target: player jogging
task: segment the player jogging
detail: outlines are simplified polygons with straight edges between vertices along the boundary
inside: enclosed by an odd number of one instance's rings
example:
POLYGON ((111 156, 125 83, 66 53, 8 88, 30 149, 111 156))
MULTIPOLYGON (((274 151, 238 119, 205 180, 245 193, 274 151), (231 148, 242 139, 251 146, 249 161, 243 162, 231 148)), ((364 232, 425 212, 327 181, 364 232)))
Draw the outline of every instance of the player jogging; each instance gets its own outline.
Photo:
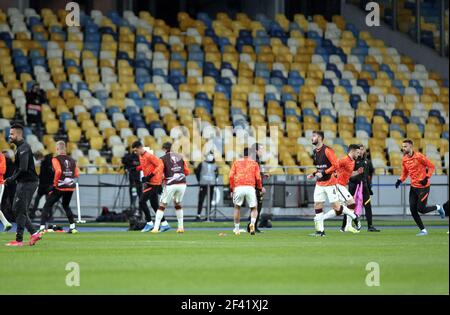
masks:
POLYGON ((355 233, 360 231, 361 225, 357 215, 354 213, 355 209, 356 204, 354 198, 348 190, 348 184, 351 177, 362 173, 364 170, 362 167, 356 171, 354 171, 355 163, 360 154, 359 145, 351 144, 348 149, 348 153, 346 157, 343 158, 338 161, 337 178, 337 183, 336 185, 338 193, 339 198, 343 205, 345 206, 353 212, 355 216, 355 218, 345 215, 346 221, 345 227, 341 230, 344 232, 351 232, 355 233), (356 230, 352 228, 352 222, 355 222, 356 230))
MULTIPOLYGON (((252 147, 250 152, 255 155, 250 156, 258 163, 261 171, 261 179, 265 179, 269 177, 269 175, 264 173, 261 168, 262 163, 263 163, 261 159, 263 152, 263 145, 259 143, 255 143, 252 147)), ((259 230, 258 225, 262 209, 264 196, 265 193, 265 189, 263 189, 264 192, 260 191, 261 190, 256 189, 257 207, 257 217, 255 225, 255 232, 258 233, 263 233, 261 232, 263 231, 259 230)), ((247 227, 247 232, 250 232, 250 221, 247 227)))
POLYGON ((262 186, 262 182, 259 165, 255 160, 249 158, 249 148, 244 148, 244 157, 234 162, 231 168, 229 176, 230 189, 235 209, 234 212, 234 222, 235 226, 234 231, 235 235, 240 235, 240 209, 245 199, 250 207, 251 215, 249 229, 251 235, 255 235, 256 231, 256 222, 258 214, 257 207, 257 197, 255 187, 263 194, 266 192, 262 186))
POLYGON ((182 155, 171 152, 172 143, 167 142, 163 144, 163 148, 167 153, 163 156, 162 156, 164 180, 165 184, 161 198, 159 208, 156 213, 155 225, 151 233, 160 233, 159 229, 162 218, 167 205, 167 204, 173 200, 178 223, 177 233, 184 233, 183 216, 182 200, 187 187, 186 182, 186 176, 190 175, 189 169, 182 155))
MULTIPOLYGON (((323 143, 324 137, 324 133, 321 131, 314 131, 312 135, 312 143, 315 147, 313 154, 313 160, 317 170, 312 174, 308 175, 307 179, 316 179, 316 184, 314 192, 314 207, 316 215, 314 217, 316 233, 311 236, 325 236, 324 227, 324 220, 344 213, 348 215, 353 219, 356 219, 355 213, 345 206, 341 205, 338 194, 338 190, 336 186, 337 180, 335 173, 338 168, 338 160, 335 155, 334 151, 323 143), (323 212, 323 205, 327 198, 332 206, 333 210, 329 211, 326 215, 323 212)), ((348 229, 352 230, 353 228, 348 229)))
POLYGON ((430 189, 430 179, 435 169, 434 164, 424 155, 419 152, 415 152, 413 146, 413 141, 409 139, 405 139, 402 144, 402 151, 404 155, 402 162, 402 173, 400 179, 394 184, 397 189, 407 178, 409 175, 411 182, 411 186, 409 196, 410 211, 417 225, 421 231, 416 236, 426 236, 428 233, 422 221, 419 213, 424 214, 437 210, 443 220, 445 217, 445 213, 440 205, 426 207, 430 189))
POLYGON ((18 247, 23 245, 23 233, 26 228, 31 235, 29 242, 30 247, 34 245, 42 238, 42 234, 40 233, 34 228, 28 215, 28 211, 33 195, 37 188, 38 184, 38 177, 35 168, 32 151, 30 145, 26 143, 23 137, 23 126, 19 124, 13 124, 10 130, 9 141, 16 145, 15 168, 13 175, 5 180, 6 186, 16 182, 17 186, 13 201, 12 210, 16 217, 17 228, 16 235, 16 240, 6 244, 6 246, 18 247))
POLYGON ((43 232, 46 230, 46 225, 52 211, 52 207, 62 198, 62 206, 70 223, 68 234, 74 234, 79 232, 76 228, 74 216, 70 206, 71 199, 76 188, 76 184, 75 179, 79 177, 79 171, 75 160, 68 156, 66 152, 66 145, 64 141, 58 141, 56 144, 56 148, 57 156, 52 158, 52 167, 54 171, 54 176, 52 189, 49 193, 43 208, 41 218, 40 231, 43 232))
MULTIPOLYGON (((159 206, 159 195, 162 189, 163 171, 164 166, 162 161, 154 155, 146 151, 140 141, 137 141, 132 144, 132 150, 139 158, 140 165, 135 169, 138 171, 143 171, 142 183, 143 183, 142 189, 143 191, 139 200, 139 209, 144 213, 146 222, 147 222, 145 226, 140 232, 149 232, 154 228, 154 224, 151 219, 151 215, 147 203, 150 199, 150 203, 156 214, 159 206)), ((163 232, 170 230, 170 227, 164 216, 161 221, 161 226, 160 231, 163 232)))

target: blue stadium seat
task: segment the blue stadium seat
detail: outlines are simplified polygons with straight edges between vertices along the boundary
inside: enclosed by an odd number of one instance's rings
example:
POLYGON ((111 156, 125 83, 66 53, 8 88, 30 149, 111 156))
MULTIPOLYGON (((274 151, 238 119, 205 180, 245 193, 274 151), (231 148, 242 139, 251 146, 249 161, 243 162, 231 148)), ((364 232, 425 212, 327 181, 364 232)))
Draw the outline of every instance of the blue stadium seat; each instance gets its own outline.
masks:
POLYGON ((101 106, 95 105, 97 106, 92 106, 90 110, 91 114, 91 117, 94 118, 95 118, 95 115, 100 112, 103 112, 103 108, 101 106))
POLYGON ((358 94, 351 94, 350 97, 350 103, 352 107, 352 108, 357 109, 359 102, 363 101, 362 100, 360 95, 358 94))
POLYGON ((370 124, 368 120, 367 117, 363 116, 356 116, 356 124, 367 124, 371 125, 370 124))
POLYGON ((390 130, 390 132, 395 131, 397 131, 401 133, 403 138, 404 137, 406 136, 406 135, 402 128, 399 125, 395 124, 391 124, 389 128, 390 130))
POLYGON ((445 120, 443 116, 442 118, 440 111, 436 110, 430 110, 429 113, 429 117, 437 117, 439 120, 441 124, 445 124, 445 120))
POLYGON ((308 108, 304 108, 302 111, 303 116, 311 116, 315 118, 316 122, 320 121, 319 120, 319 117, 317 117, 312 109, 308 108))
POLYGON ((73 118, 73 117, 72 113, 65 112, 61 113, 61 114, 59 118, 61 119, 59 119, 61 123, 64 127, 65 123, 65 121, 73 118))
POLYGON ((61 91, 68 90, 72 90, 72 84, 69 82, 64 81, 60 83, 60 89, 61 91))
POLYGON ((328 116, 332 118, 336 123, 336 118, 332 113, 330 109, 326 108, 325 109, 321 109, 320 112, 320 116, 328 116))
POLYGON ((442 138, 449 140, 449 132, 448 131, 444 131, 442 134, 442 138))
POLYGON ((374 116, 380 116, 384 118, 387 123, 390 123, 390 121, 389 117, 388 117, 383 109, 375 109, 374 112, 374 116))
POLYGON ((112 118, 114 113, 119 113, 121 112, 119 107, 116 106, 112 106, 107 109, 107 113, 110 118, 112 118))
POLYGON ((410 123, 416 124, 420 130, 423 135, 425 128, 425 127, 422 123, 419 117, 417 117, 413 116, 409 118, 410 123))
POLYGON ((79 81, 81 82, 77 82, 77 91, 80 92, 82 90, 89 90, 89 88, 87 84, 88 83, 83 82, 79 81))

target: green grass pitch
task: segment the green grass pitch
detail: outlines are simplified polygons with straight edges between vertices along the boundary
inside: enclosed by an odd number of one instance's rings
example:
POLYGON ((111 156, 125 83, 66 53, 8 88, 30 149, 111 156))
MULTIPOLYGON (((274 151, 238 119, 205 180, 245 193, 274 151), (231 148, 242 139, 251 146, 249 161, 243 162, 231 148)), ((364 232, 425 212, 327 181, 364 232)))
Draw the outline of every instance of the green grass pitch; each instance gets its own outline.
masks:
POLYGON ((75 235, 47 233, 35 247, 9 248, 2 244, 12 239, 14 234, 0 234, 0 294, 226 294, 249 294, 253 295, 270 294, 449 294, 449 243, 447 229, 429 228, 430 235, 426 237, 416 237, 417 228, 384 229, 381 233, 370 233, 363 231, 358 235, 339 233, 336 228, 328 228, 326 238, 314 238, 307 236, 313 230, 299 229, 273 229, 253 237, 245 233, 238 237, 233 235, 230 229, 208 230, 187 230, 184 235, 177 235, 174 230, 158 235, 144 234, 137 232, 86 232, 75 235), (69 262, 77 262, 80 268, 80 287, 70 287, 66 285, 66 276, 70 273, 65 268, 69 262), (376 262, 380 269, 380 286, 366 286, 367 271, 365 266, 370 262, 376 262), (227 236, 218 236, 223 231, 227 236))

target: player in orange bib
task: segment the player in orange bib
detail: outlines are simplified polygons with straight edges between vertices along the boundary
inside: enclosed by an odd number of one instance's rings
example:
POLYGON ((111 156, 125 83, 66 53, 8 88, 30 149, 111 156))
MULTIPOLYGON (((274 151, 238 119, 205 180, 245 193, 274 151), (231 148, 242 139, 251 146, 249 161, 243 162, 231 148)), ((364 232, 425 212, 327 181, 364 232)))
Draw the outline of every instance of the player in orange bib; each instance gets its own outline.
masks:
POLYGON ((339 200, 343 209, 339 212, 333 209, 334 210, 329 211, 324 215, 323 220, 325 220, 336 217, 342 213, 346 213, 347 223, 344 230, 345 232, 360 233, 359 229, 355 229, 352 225, 352 221, 354 221, 357 228, 360 228, 360 224, 357 216, 354 212, 355 206, 355 201, 353 197, 348 191, 347 187, 350 177, 357 175, 364 170, 354 171, 355 161, 359 155, 359 145, 351 144, 348 151, 348 155, 338 161, 336 170, 337 182, 335 186, 339 200))
MULTIPOLYGON (((159 205, 159 195, 162 190, 163 172, 163 162, 153 154, 145 150, 143 144, 139 141, 135 141, 132 145, 133 152, 139 157, 140 164, 135 170, 143 172, 142 183, 142 193, 139 200, 139 209, 143 212, 147 223, 141 231, 142 232, 149 232, 154 228, 154 224, 151 218, 151 214, 147 202, 150 201, 151 206, 155 213, 157 212, 159 205)), ((171 229, 163 215, 161 222, 160 232, 164 232, 171 229)))
POLYGON ((240 211, 242 205, 245 199, 250 207, 251 215, 249 230, 251 235, 255 235, 256 225, 256 221, 258 213, 257 209, 256 188, 263 193, 266 193, 262 186, 262 182, 260 170, 258 163, 249 157, 249 148, 244 148, 244 158, 234 162, 231 168, 229 177, 230 189, 235 208, 234 215, 234 220, 235 226, 234 231, 235 235, 240 235, 240 211))
POLYGON ((324 133, 321 131, 314 131, 312 137, 312 143, 315 147, 313 154, 313 160, 316 167, 316 171, 306 177, 309 179, 316 179, 316 185, 314 191, 314 207, 316 215, 314 217, 316 233, 311 235, 320 237, 325 236, 324 227, 324 220, 331 217, 344 213, 351 216, 355 214, 342 204, 339 199, 338 191, 336 186, 337 182, 337 178, 335 173, 338 168, 338 160, 333 150, 323 143, 324 137, 324 133), (324 215, 323 208, 326 198, 332 206, 333 210, 324 215))
POLYGON ((54 171, 54 177, 52 190, 49 193, 42 212, 40 230, 41 232, 45 232, 52 208, 61 198, 62 200, 62 206, 67 216, 69 223, 69 234, 75 234, 79 232, 76 228, 74 215, 70 207, 70 203, 74 192, 76 189, 76 180, 79 176, 79 170, 77 166, 76 161, 67 155, 66 145, 64 141, 57 141, 56 146, 57 156, 52 159, 52 167, 54 171))
POLYGON ((348 190, 348 186, 350 178, 358 175, 363 173, 364 169, 362 167, 355 171, 355 162, 361 154, 360 149, 360 145, 356 144, 351 144, 348 149, 348 155, 338 161, 337 177, 338 179, 337 185, 338 195, 341 202, 353 213, 355 217, 346 215, 345 216, 346 225, 343 230, 345 232, 349 231, 355 233, 355 231, 352 227, 352 222, 354 223, 357 231, 360 231, 361 227, 361 224, 358 217, 354 212, 355 208, 355 202, 354 198, 348 190))
POLYGON ((445 213, 443 209, 440 205, 426 207, 430 189, 430 179, 435 169, 434 164, 424 155, 419 152, 414 151, 413 145, 413 141, 409 139, 405 139, 402 144, 402 151, 404 155, 402 163, 402 173, 400 179, 397 180, 395 187, 398 188, 407 178, 409 176, 411 180, 411 185, 409 197, 410 211, 416 223, 421 231, 416 236, 426 236, 428 233, 422 221, 419 213, 424 214, 434 211, 438 211, 442 219, 445 218, 445 213))

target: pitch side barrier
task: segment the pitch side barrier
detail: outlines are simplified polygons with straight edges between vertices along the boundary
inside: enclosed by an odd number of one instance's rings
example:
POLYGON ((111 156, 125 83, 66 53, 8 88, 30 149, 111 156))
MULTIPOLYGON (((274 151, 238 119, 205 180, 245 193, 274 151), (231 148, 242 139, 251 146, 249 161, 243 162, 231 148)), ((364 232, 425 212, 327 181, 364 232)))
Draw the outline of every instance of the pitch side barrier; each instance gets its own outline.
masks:
MULTIPOLYGON (((110 174, 81 174, 79 180, 81 218, 88 220, 97 217, 103 207, 107 207, 110 211, 120 212, 130 207, 130 186, 126 175, 110 174)), ((262 181, 266 191, 263 202, 264 211, 273 213, 277 216, 309 216, 313 205, 313 194, 315 182, 306 179, 306 174, 300 175, 272 175, 262 181)), ((372 180, 372 193, 371 200, 375 215, 401 215, 405 217, 409 214, 409 181, 401 185, 400 189, 395 189, 394 185, 399 175, 375 175, 372 180)), ((219 176, 216 186, 210 188, 209 198, 212 198, 211 208, 206 210, 207 218, 231 218, 232 208, 232 203, 229 192, 229 186, 224 184, 223 176, 219 176)), ((445 175, 434 175, 431 179, 431 184, 429 204, 442 203, 448 199, 449 189, 449 177, 445 175)), ((187 177, 188 187, 183 202, 186 217, 195 216, 197 211, 199 183, 193 174, 187 177)), ((168 209, 168 216, 174 215, 173 209, 168 209)), ((211 203, 205 201, 204 208, 211 203)), ((73 207, 78 206, 74 200, 73 207)), ((298 169, 307 169, 298 167, 298 169)))

